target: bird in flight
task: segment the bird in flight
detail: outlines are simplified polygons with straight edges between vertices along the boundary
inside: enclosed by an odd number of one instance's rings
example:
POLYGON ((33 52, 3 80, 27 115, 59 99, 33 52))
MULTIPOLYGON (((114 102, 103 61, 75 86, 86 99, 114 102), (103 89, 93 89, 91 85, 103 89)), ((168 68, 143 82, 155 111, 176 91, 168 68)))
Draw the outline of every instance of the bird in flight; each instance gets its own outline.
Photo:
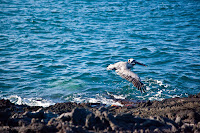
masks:
POLYGON ((131 69, 134 65, 138 64, 139 65, 145 66, 147 65, 138 62, 132 58, 131 58, 127 60, 129 61, 127 62, 118 62, 114 64, 110 64, 107 68, 107 70, 115 70, 119 76, 120 75, 123 78, 127 80, 133 84, 137 89, 141 91, 142 92, 140 93, 145 92, 146 88, 142 82, 141 81, 140 77, 136 74, 131 71, 131 69))

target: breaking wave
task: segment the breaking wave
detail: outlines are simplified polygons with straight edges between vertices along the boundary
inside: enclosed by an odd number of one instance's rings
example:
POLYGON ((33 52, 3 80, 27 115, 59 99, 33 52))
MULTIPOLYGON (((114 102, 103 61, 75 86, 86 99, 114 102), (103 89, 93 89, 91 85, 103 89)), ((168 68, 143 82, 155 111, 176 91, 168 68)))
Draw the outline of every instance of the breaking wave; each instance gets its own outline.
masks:
POLYGON ((51 101, 45 100, 47 99, 37 98, 21 98, 20 96, 14 95, 9 96, 11 97, 4 98, 10 100, 11 102, 16 104, 19 105, 23 105, 34 106, 38 106, 47 107, 51 105, 52 105, 56 104, 51 101))

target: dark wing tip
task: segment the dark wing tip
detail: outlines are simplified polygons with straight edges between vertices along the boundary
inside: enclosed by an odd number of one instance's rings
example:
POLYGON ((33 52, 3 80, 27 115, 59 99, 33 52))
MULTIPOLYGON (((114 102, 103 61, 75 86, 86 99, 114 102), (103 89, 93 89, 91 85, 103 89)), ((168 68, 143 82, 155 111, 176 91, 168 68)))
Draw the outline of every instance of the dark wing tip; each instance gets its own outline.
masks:
MULTIPOLYGON (((145 92, 146 88, 142 82, 141 82, 139 78, 140 77, 136 78, 135 77, 128 74, 120 73, 118 73, 121 77, 127 80, 133 84, 137 89, 141 91, 141 93, 146 92, 146 90, 145 92)), ((130 71, 129 72, 130 74, 130 71)))
POLYGON ((134 79, 133 78, 132 83, 137 89, 141 91, 141 93, 146 92, 146 88, 142 82, 136 79, 134 79))
POLYGON ((142 94, 144 92, 145 94, 146 90, 146 87, 143 85, 140 90, 142 94), (142 93, 142 91, 143 91, 143 92, 142 93))

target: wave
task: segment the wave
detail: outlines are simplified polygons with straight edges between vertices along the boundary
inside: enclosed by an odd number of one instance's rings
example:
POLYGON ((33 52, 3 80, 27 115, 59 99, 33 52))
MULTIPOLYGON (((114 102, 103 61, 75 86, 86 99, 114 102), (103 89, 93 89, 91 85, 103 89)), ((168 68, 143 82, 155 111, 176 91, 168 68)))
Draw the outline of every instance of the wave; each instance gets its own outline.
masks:
POLYGON ((164 84, 163 81, 159 80, 157 80, 150 78, 146 78, 145 82, 144 80, 145 84, 147 84, 146 88, 147 87, 149 90, 152 86, 154 89, 154 86, 160 87, 158 86, 162 87, 167 88, 171 86, 168 84, 164 84))
POLYGON ((22 98, 19 96, 15 95, 11 95, 11 96, 4 98, 10 100, 11 102, 16 104, 18 105, 22 105, 35 106, 50 107, 48 106, 53 105, 56 104, 52 102, 52 101, 41 98, 22 98))
MULTIPOLYGON (((124 87, 127 89, 121 88, 119 94, 119 87, 118 90, 110 91, 105 89, 105 91, 95 94, 88 96, 88 93, 86 92, 75 93, 67 95, 67 97, 64 96, 63 102, 66 101, 80 103, 99 103, 108 106, 116 105, 117 106, 122 106, 124 105, 120 103, 120 100, 129 100, 127 99, 134 100, 148 100, 153 101, 151 100, 156 100, 160 101, 166 98, 180 97, 181 96, 176 94, 177 90, 178 89, 172 89, 169 84, 165 84, 164 81, 157 80, 150 78, 148 78, 143 81, 145 83, 147 90, 147 92, 142 94, 138 91, 133 90, 136 89, 129 86, 130 87, 124 87)), ((39 106, 47 107, 56 104, 52 101, 41 98, 35 97, 37 98, 23 98, 17 95, 12 95, 8 97, 5 99, 9 99, 12 102, 16 104, 20 105, 39 106)))
MULTIPOLYGON (((96 95, 96 96, 92 98, 82 97, 81 95, 77 96, 74 96, 71 102, 81 103, 85 102, 83 103, 100 103, 105 105, 108 106, 116 105, 117 106, 123 106, 122 104, 116 101, 113 100, 115 99, 108 98, 103 95, 97 94, 96 95)), ((65 99, 68 100, 68 98, 65 99)))
POLYGON ((88 97, 88 94, 80 93, 71 95, 70 97, 65 98, 65 100, 73 102, 81 103, 85 102, 86 103, 99 103, 104 104, 108 106, 115 105, 119 106, 123 106, 122 104, 117 101, 124 100, 129 100, 127 99, 134 100, 156 100, 160 101, 166 98, 179 97, 179 96, 174 94, 175 91, 171 89, 169 84, 165 84, 163 81, 157 80, 151 78, 147 78, 147 79, 142 82, 144 82, 146 86, 147 92, 141 94, 140 91, 135 91, 135 87, 127 86, 125 88, 121 87, 115 89, 111 91, 105 89, 105 92, 97 93, 99 94, 92 95, 92 97, 88 97))

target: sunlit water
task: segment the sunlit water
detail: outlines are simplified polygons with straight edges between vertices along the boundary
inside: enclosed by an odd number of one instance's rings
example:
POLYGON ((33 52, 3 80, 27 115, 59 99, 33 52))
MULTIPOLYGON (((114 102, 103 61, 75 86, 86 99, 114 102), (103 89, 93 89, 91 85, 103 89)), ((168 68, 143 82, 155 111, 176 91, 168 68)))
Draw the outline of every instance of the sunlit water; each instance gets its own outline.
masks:
POLYGON ((172 97, 183 97, 200 92, 200 1, 196 0, 141 0, 112 2, 107 0, 99 1, 90 1, 50 0, 30 1, 18 0, 14 1, 6 0, 0 0, 0 98, 8 98, 12 101, 19 104, 37 105, 48 106, 57 102, 73 101, 78 102, 100 102, 106 104, 114 104, 109 94, 121 99, 126 98, 140 100, 160 100, 172 97), (137 66, 132 70, 139 75, 142 81, 146 86, 148 91, 142 94, 129 82, 121 78, 113 71, 107 71, 106 68, 109 64, 128 60, 128 58, 133 58, 149 67, 137 66))

